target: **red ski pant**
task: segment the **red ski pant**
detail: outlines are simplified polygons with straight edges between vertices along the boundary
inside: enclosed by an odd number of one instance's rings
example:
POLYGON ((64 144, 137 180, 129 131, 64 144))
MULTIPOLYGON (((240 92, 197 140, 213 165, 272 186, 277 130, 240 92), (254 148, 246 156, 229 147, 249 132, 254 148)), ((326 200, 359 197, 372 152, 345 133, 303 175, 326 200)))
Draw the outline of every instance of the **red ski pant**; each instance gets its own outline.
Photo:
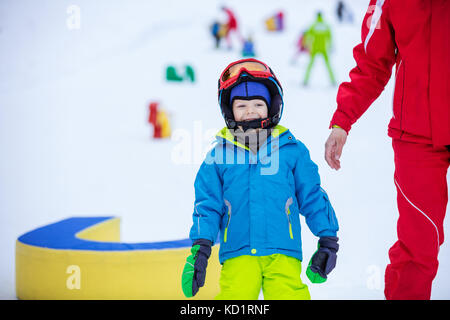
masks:
POLYGON ((389 250, 390 264, 386 267, 385 280, 385 299, 410 299, 423 300, 430 299, 432 282, 437 272, 439 249, 444 240, 443 224, 448 199, 447 178, 447 172, 450 160, 450 150, 446 147, 435 147, 431 145, 401 141, 394 138, 393 145, 395 160, 395 169, 394 180, 397 190, 397 202, 399 214, 397 225, 398 240, 389 250))

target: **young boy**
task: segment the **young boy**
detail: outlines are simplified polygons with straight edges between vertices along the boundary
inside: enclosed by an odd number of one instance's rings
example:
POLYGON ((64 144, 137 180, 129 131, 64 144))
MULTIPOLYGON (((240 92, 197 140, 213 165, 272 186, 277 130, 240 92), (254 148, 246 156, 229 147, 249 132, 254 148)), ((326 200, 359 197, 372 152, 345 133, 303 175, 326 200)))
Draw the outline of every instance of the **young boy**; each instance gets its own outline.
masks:
POLYGON ((190 237, 194 244, 183 271, 182 286, 185 297, 193 297, 204 284, 207 262, 211 252, 211 247, 220 233, 219 259, 222 266, 220 281, 221 290, 216 299, 257 299, 262 288, 265 299, 310 299, 308 288, 300 279, 302 255, 299 212, 305 216, 306 222, 313 234, 319 237, 319 247, 311 259, 306 273, 312 282, 324 282, 336 263, 338 223, 333 209, 324 190, 320 186, 320 179, 317 166, 310 159, 308 150, 300 141, 295 139, 288 129, 278 125, 283 109, 283 94, 281 86, 270 68, 262 62, 255 59, 243 59, 230 64, 223 72, 219 80, 219 103, 227 126, 217 134, 217 143, 209 153, 200 168, 195 181, 195 203, 190 237))

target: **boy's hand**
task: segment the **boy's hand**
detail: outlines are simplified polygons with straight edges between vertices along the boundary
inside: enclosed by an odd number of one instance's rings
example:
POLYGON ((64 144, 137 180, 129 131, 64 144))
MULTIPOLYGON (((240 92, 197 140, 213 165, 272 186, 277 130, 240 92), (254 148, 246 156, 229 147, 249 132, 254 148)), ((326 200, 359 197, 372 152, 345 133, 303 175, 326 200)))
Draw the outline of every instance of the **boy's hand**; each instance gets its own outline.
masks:
POLYGON ((325 159, 330 167, 336 170, 340 170, 340 162, 339 160, 341 156, 343 148, 347 138, 347 133, 344 129, 335 127, 337 128, 333 128, 325 144, 325 159))
POLYGON ((339 248, 338 241, 338 237, 320 237, 318 245, 318 249, 313 255, 309 263, 306 273, 311 282, 316 283, 322 283, 327 280, 327 276, 334 268, 336 264, 337 256, 336 254, 339 248))
POLYGON ((208 260, 210 256, 211 252, 211 248, 212 242, 208 240, 204 239, 199 239, 194 242, 191 251, 192 254, 187 258, 186 263, 183 270, 182 277, 182 288, 184 295, 188 298, 192 297, 198 292, 199 288, 203 286, 205 281, 206 271, 208 260))

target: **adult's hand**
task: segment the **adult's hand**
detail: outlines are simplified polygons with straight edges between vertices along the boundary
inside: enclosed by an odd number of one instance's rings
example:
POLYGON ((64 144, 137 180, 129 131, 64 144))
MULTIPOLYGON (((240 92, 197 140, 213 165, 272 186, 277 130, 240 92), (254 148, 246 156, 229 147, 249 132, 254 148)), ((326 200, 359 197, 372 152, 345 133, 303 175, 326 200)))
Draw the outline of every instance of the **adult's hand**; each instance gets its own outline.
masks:
POLYGON ((330 167, 333 169, 338 170, 340 169, 340 159, 344 145, 347 139, 347 135, 346 131, 341 128, 333 128, 325 144, 325 159, 330 167))

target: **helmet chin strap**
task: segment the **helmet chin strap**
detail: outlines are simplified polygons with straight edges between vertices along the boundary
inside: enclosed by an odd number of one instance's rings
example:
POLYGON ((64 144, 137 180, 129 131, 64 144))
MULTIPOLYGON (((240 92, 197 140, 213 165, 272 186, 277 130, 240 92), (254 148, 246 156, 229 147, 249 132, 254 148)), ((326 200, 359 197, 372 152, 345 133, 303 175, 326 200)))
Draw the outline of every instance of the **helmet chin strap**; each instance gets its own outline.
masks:
POLYGON ((272 121, 268 116, 267 118, 251 120, 252 121, 236 121, 235 124, 234 129, 239 128, 237 127, 241 126, 244 132, 249 129, 263 129, 267 128, 271 125, 272 121))

